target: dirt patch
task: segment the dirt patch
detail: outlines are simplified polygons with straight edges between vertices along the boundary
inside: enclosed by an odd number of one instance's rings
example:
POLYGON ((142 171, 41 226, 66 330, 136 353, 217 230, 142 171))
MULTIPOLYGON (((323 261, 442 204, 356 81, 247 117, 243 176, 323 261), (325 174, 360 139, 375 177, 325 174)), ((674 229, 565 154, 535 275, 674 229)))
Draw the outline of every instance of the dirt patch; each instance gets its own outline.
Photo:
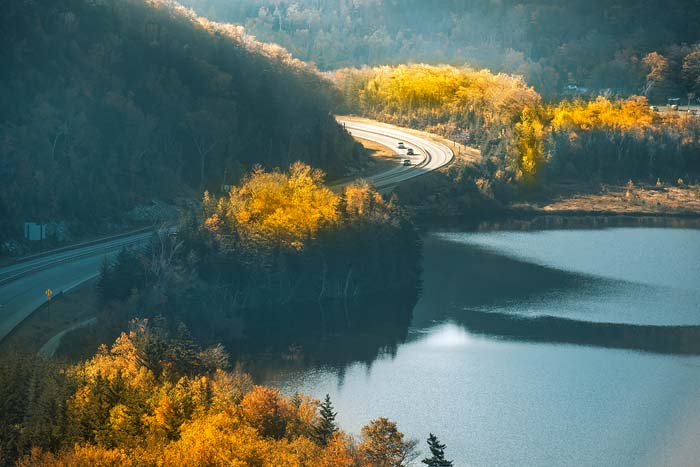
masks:
POLYGON ((370 177, 389 170, 400 164, 403 157, 387 147, 369 140, 355 137, 354 139, 363 146, 366 156, 363 167, 350 175, 337 180, 333 180, 331 186, 336 187, 358 179, 370 177))
POLYGON ((351 176, 335 182, 336 183, 344 183, 359 178, 364 178, 373 176, 396 167, 402 161, 402 156, 396 153, 389 148, 375 142, 360 138, 353 138, 363 146, 368 157, 365 166, 359 171, 351 176))

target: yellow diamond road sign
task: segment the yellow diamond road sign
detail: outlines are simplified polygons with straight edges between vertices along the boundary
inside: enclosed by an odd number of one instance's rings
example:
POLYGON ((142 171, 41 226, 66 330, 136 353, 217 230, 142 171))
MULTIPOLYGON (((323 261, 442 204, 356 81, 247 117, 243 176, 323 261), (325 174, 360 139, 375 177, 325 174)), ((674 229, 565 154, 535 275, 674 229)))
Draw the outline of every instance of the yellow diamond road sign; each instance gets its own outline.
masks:
POLYGON ((53 292, 49 287, 47 290, 46 288, 45 294, 47 298, 47 300, 51 300, 53 293, 53 292))

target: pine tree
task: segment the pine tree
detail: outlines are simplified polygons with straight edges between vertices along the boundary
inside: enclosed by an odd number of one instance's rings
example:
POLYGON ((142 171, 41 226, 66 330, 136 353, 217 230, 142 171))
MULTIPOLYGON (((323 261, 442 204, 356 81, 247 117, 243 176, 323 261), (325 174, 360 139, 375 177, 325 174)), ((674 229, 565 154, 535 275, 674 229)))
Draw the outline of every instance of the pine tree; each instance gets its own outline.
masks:
POLYGON ((423 459, 421 462, 425 464, 430 467, 453 467, 453 462, 445 459, 445 455, 444 451, 446 447, 446 445, 440 443, 438 439, 434 434, 430 433, 429 437, 427 440, 428 445, 432 455, 432 457, 423 459))
POLYGON ((321 403, 319 412, 320 416, 320 420, 315 427, 314 432, 314 436, 319 445, 326 446, 338 429, 335 423, 335 418, 337 413, 333 412, 333 407, 329 395, 327 394, 323 403, 321 403))
POLYGON ((302 402, 301 395, 299 392, 295 392, 291 398, 290 403, 297 409, 300 407, 302 402))
POLYGON ((205 371, 202 367, 200 358, 201 356, 201 350, 184 323, 181 322, 177 324, 176 335, 174 339, 167 337, 169 348, 166 353, 175 375, 179 377, 205 371))
POLYGON ((106 302, 110 299, 112 294, 111 287, 113 269, 111 261, 105 256, 101 264, 100 272, 97 284, 97 289, 99 298, 104 302, 106 302))

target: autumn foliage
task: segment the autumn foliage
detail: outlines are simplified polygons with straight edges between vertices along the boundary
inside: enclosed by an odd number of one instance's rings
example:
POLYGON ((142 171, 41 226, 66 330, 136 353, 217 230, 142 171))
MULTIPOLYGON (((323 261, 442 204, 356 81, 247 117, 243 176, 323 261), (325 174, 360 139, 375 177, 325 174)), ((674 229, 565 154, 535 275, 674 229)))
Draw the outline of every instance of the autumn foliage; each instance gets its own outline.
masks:
POLYGON ((610 129, 626 131, 635 130, 642 130, 660 122, 661 118, 657 113, 651 110, 648 102, 645 98, 636 96, 626 100, 615 101, 601 97, 591 101, 564 101, 548 108, 551 120, 551 128, 556 131, 573 129, 587 131, 598 129, 610 129))
POLYGON ((417 262, 420 247, 413 226, 405 213, 394 200, 386 200, 369 184, 359 181, 346 187, 338 195, 323 184, 323 173, 302 163, 294 163, 285 171, 256 169, 218 200, 205 193, 203 202, 204 218, 201 227, 181 232, 185 242, 198 252, 200 274, 208 280, 224 281, 237 300, 250 306, 334 300, 350 303, 355 299, 417 283, 419 277, 417 262))
POLYGON ((700 120, 691 115, 676 113, 662 115, 651 109, 646 98, 636 96, 623 100, 612 100, 601 97, 591 101, 567 101, 546 107, 544 122, 546 130, 542 138, 547 155, 546 175, 551 178, 567 177, 572 178, 589 177, 620 182, 631 179, 652 180, 659 178, 675 182, 678 178, 693 179, 700 174, 700 120))
POLYGON ((123 224, 126 212, 145 200, 183 198, 236 181, 258 163, 273 167, 301 159, 340 177, 359 154, 359 148, 331 116, 332 85, 309 65, 295 59, 282 47, 258 42, 240 26, 212 22, 169 0, 88 1, 84 0, 41 0, 5 3, 0 12, 2 71, 0 78, 0 236, 23 237, 14 230, 26 220, 75 221, 93 224, 116 219, 123 224))
MULTIPOLYGON (((629 179, 692 179, 700 174, 700 119, 684 114, 662 115, 652 110, 646 97, 635 96, 625 99, 606 98, 564 100, 554 103, 543 102, 538 94, 519 77, 462 67, 417 65, 339 70, 334 79, 345 97, 349 111, 390 122, 427 129, 468 145, 477 146, 484 157, 484 169, 494 181, 505 180, 529 187, 563 178, 590 180, 625 181, 629 179)), ((663 72, 662 57, 650 57, 652 79, 663 72)), ((691 70, 694 56, 688 56, 686 69, 691 70)), ((454 178, 465 178, 457 173, 454 178)))
MULTIPOLYGON (((59 404, 66 395, 69 402, 45 424, 57 433, 59 443, 53 443, 47 436, 36 436, 28 446, 14 453, 7 451, 9 439, 3 440, 4 465, 13 465, 12 458, 17 458, 17 467, 157 467, 239 466, 244 467, 359 467, 399 466, 398 459, 413 453, 414 442, 405 441, 393 422, 383 419, 370 423, 360 444, 338 429, 323 444, 312 435, 320 421, 318 401, 304 395, 286 396, 276 389, 253 385, 251 379, 241 371, 202 364, 212 349, 204 349, 167 331, 163 322, 134 321, 130 331, 121 335, 111 347, 103 346, 93 358, 65 369, 54 365, 51 371, 64 377, 65 392, 44 395, 48 404, 59 404), (378 464, 376 459, 396 459, 396 462, 378 464)), ((28 416, 19 414, 21 420, 17 426, 26 430, 28 416)), ((15 422, 4 418, 0 426, 15 422)))
MULTIPOLYGON (((222 198, 217 204, 215 209, 209 209, 205 225, 214 232, 231 231, 235 230, 242 242, 271 242, 300 249, 306 241, 314 238, 319 230, 333 226, 339 219, 338 207, 340 198, 323 185, 323 172, 298 162, 290 166, 288 174, 278 170, 269 172, 257 167, 250 175, 246 176, 241 184, 230 191, 227 198, 222 198)), ((210 200, 204 203, 210 205, 210 200)))
POLYGON ((503 74, 495 74, 485 70, 476 70, 468 67, 436 66, 418 64, 356 69, 345 69, 335 72, 335 80, 346 100, 349 109, 382 119, 408 125, 417 121, 426 126, 443 124, 462 118, 478 119, 485 126, 514 121, 525 106, 532 105, 540 101, 540 96, 519 77, 503 74))

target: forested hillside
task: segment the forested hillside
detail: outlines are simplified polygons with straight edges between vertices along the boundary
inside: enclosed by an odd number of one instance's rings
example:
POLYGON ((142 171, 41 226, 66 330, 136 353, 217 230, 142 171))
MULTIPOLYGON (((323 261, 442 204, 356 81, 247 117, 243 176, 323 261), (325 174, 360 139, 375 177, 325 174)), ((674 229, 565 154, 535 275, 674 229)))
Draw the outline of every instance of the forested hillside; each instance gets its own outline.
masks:
POLYGON ((574 84, 626 94, 639 94, 646 85, 652 67, 645 58, 649 53, 658 52, 668 62, 664 73, 666 92, 683 94, 693 84, 681 75, 685 58, 698 48, 691 45, 700 41, 700 8, 685 0, 656 1, 652 0, 478 0, 467 2, 456 0, 433 2, 418 0, 293 0, 282 2, 275 0, 182 0, 201 14, 211 18, 241 23, 263 40, 278 42, 299 58, 310 61, 327 70, 351 66, 407 63, 412 62, 470 64, 495 70, 520 74, 541 93, 548 95, 561 93, 567 85, 574 84))
POLYGON ((91 1, 85 0, 40 0, 28 2, 4 2, 0 12, 0 217, 0 234, 18 228, 22 221, 79 220, 99 221, 121 212, 137 203, 155 198, 200 195, 206 189, 217 191, 222 183, 234 183, 256 163, 272 168, 300 160, 324 169, 330 176, 342 175, 358 148, 330 115, 329 86, 312 68, 296 60, 279 47, 256 42, 239 27, 208 22, 173 2, 156 0, 91 1))
MULTIPOLYGON (((651 109, 647 98, 639 96, 623 99, 563 100, 557 103, 547 103, 519 77, 463 67, 417 65, 338 70, 334 76, 348 107, 347 111, 406 126, 424 128, 481 149, 484 159, 484 178, 477 185, 490 196, 507 186, 533 186, 565 179, 580 181, 596 180, 611 183, 624 183, 629 180, 658 182, 696 181, 700 175, 700 119, 691 114, 676 112, 660 113, 651 109)), ((471 183, 471 179, 460 174, 455 178, 471 183)))

